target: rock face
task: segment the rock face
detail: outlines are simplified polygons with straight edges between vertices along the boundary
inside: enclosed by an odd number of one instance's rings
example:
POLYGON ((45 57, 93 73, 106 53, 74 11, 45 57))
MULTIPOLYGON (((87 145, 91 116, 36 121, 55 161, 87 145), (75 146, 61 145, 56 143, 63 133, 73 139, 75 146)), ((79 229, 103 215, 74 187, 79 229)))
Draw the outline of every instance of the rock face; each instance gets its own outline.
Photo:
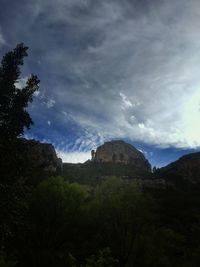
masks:
POLYGON ((62 171, 62 161, 61 159, 57 157, 55 149, 53 145, 51 144, 45 143, 41 143, 38 141, 33 140, 21 139, 24 148, 23 149, 23 153, 25 153, 25 156, 29 162, 33 167, 34 168, 38 168, 45 172, 49 173, 50 174, 60 174, 62 171))
POLYGON ((160 176, 161 177, 172 181, 177 179, 180 181, 184 180, 187 181, 194 183, 199 183, 200 181, 200 152, 196 152, 198 153, 194 153, 186 155, 177 160, 178 161, 173 162, 166 166, 157 170, 156 175, 160 176))
POLYGON ((99 162, 110 162, 115 163, 130 164, 137 168, 142 170, 145 171, 151 172, 151 166, 150 164, 143 154, 134 147, 131 145, 120 140, 116 140, 114 141, 106 142, 101 146, 97 147, 96 153, 93 149, 91 153, 92 157, 92 161, 99 162))

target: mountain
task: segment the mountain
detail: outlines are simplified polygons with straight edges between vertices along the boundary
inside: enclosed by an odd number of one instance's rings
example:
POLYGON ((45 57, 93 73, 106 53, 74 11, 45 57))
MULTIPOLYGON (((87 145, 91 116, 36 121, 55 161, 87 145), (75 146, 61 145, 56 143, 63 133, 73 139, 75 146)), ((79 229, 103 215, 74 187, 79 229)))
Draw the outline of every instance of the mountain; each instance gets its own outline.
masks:
POLYGON ((136 169, 140 169, 144 171, 151 172, 151 166, 147 159, 145 157, 143 153, 138 150, 133 146, 121 140, 113 140, 115 141, 106 142, 102 145, 97 148, 96 153, 93 149, 92 152, 92 161, 98 162, 100 163, 104 163, 108 162, 113 163, 129 164, 136 168, 136 169))
POLYGON ((150 164, 142 152, 137 149, 133 146, 121 140, 117 140, 106 142, 95 150, 90 151, 92 158, 86 162, 81 164, 62 163, 62 160, 57 157, 55 149, 52 144, 43 143, 33 140, 21 139, 21 155, 27 162, 31 166, 33 171, 38 170, 38 173, 53 175, 61 174, 66 180, 89 184, 95 184, 98 180, 108 176, 117 176, 122 178, 127 181, 136 181, 142 185, 164 187, 168 185, 177 186, 188 186, 188 184, 200 184, 200 152, 190 154, 186 155, 164 167, 161 168, 152 173, 150 164))
POLYGON ((63 163, 63 171, 62 175, 64 176, 66 180, 80 182, 78 183, 94 184, 104 177, 111 176, 117 176, 129 181, 134 180, 140 181, 146 179, 151 179, 152 175, 151 168, 150 164, 143 154, 133 146, 120 140, 116 140, 114 141, 106 142, 102 145, 97 148, 96 151, 92 150, 91 152, 92 158, 83 164, 78 163, 80 164, 63 163))
POLYGON ((171 186, 179 188, 184 187, 186 188, 190 185, 200 183, 200 152, 186 155, 164 167, 156 170, 153 174, 151 171, 151 165, 145 157, 143 153, 138 150, 133 146, 120 140, 116 140, 114 141, 106 142, 95 150, 91 150, 92 159, 82 164, 75 164, 63 163, 63 175, 67 180, 92 184, 106 176, 119 176, 128 181, 136 181, 143 186, 158 187, 166 187, 171 186))
POLYGON ((199 183, 200 183, 200 152, 196 152, 198 153, 193 153, 182 156, 181 158, 174 162, 173 162, 166 166, 157 170, 155 174, 160 177, 164 178, 167 181, 174 183, 178 183, 189 182, 194 184, 199 183))

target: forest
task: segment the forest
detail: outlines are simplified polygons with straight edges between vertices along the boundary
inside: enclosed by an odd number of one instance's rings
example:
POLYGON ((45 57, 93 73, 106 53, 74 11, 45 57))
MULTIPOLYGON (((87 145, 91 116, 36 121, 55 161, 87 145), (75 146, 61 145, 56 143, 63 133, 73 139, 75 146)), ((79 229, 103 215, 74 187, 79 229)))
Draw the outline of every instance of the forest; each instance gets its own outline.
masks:
POLYGON ((20 77, 20 68, 23 64, 28 48, 22 44, 18 44, 15 49, 4 55, 0 67, 0 267, 37 267, 41 266, 70 267, 167 267, 196 267, 200 265, 200 188, 199 184, 192 185, 185 187, 180 186, 160 188, 143 188, 133 181, 126 182, 119 176, 123 173, 123 168, 118 170, 120 175, 112 176, 105 175, 102 179, 91 178, 92 169, 84 170, 84 182, 74 178, 74 173, 67 173, 56 176, 48 176, 41 170, 35 170, 29 161, 23 155, 23 147, 20 141, 26 127, 28 130, 33 122, 27 111, 27 106, 33 99, 33 95, 39 88, 39 81, 36 75, 31 75, 24 88, 18 90, 16 83, 20 77), (87 172, 90 177, 87 181, 87 172))

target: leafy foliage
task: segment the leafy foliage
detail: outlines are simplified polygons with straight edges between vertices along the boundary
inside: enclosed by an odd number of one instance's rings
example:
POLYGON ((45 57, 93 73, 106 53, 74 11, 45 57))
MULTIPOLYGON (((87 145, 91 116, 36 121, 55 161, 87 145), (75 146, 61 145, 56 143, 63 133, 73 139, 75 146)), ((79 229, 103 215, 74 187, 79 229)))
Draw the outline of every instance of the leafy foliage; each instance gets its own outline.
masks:
POLYGON ((134 182, 126 183, 118 177, 109 177, 94 187, 67 182, 61 177, 52 177, 29 189, 29 193, 25 195, 23 204, 14 210, 19 211, 20 216, 13 214, 12 218, 15 223, 11 229, 12 236, 6 242, 5 252, 10 262, 14 262, 18 266, 68 266, 72 267, 109 266, 117 267, 122 266, 130 267, 134 266, 141 267, 155 266, 174 267, 194 267, 199 265, 199 248, 200 226, 198 196, 193 190, 186 193, 175 190, 152 190, 144 193, 134 182))
POLYGON ((110 248, 105 248, 102 250, 100 250, 96 256, 94 255, 93 254, 90 258, 86 259, 86 265, 85 263, 84 267, 111 267, 116 266, 117 263, 118 265, 118 260, 114 259, 111 255, 111 253, 110 248))

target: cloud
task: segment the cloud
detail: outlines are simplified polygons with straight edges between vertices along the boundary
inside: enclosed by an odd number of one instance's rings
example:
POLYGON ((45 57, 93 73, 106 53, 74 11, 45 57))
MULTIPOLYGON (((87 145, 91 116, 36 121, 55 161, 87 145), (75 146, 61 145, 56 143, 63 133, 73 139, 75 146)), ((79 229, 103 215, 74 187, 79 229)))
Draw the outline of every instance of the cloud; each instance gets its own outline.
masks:
POLYGON ((88 160, 89 159, 91 159, 91 151, 85 152, 67 152, 57 151, 57 153, 58 157, 62 158, 62 161, 66 163, 82 163, 88 160))
MULTIPOLYGON (((71 131, 70 143, 74 144, 73 150, 86 149, 89 145, 84 143, 84 139, 89 143, 91 138, 95 147, 100 141, 115 138, 122 138, 154 145, 160 147, 179 147, 184 148, 200 146, 200 132, 199 113, 200 95, 199 91, 200 83, 199 73, 200 59, 200 4, 198 0, 184 1, 173 0, 167 1, 149 1, 145 0, 121 1, 60 0, 56 2, 52 0, 36 1, 16 5, 16 9, 22 8, 20 17, 16 16, 6 23, 13 26, 14 32, 11 36, 8 32, 8 37, 14 41, 25 38, 30 45, 30 59, 27 71, 32 68, 40 77, 43 88, 47 88, 43 96, 43 100, 47 105, 40 105, 39 100, 31 109, 32 115, 41 120, 37 114, 41 113, 44 121, 51 119, 52 124, 57 126, 57 132, 61 131, 59 135, 63 135, 61 143, 65 138, 66 132, 71 131), (88 130, 92 136, 85 134, 88 130), (101 135, 99 139, 94 138, 101 135)), ((65 149, 71 149, 66 140, 65 149)))
POLYGON ((46 104, 47 108, 49 109, 53 107, 55 105, 56 101, 52 99, 49 99, 46 104))
POLYGON ((126 95, 121 92, 119 93, 122 99, 122 107, 121 105, 122 109, 127 109, 132 107, 133 105, 127 97, 126 95))
POLYGON ((15 85, 17 88, 21 89, 25 87, 28 79, 28 77, 23 77, 25 78, 20 78, 15 84, 15 85))

